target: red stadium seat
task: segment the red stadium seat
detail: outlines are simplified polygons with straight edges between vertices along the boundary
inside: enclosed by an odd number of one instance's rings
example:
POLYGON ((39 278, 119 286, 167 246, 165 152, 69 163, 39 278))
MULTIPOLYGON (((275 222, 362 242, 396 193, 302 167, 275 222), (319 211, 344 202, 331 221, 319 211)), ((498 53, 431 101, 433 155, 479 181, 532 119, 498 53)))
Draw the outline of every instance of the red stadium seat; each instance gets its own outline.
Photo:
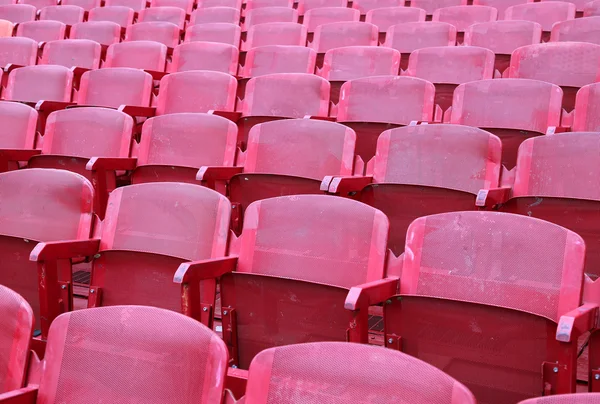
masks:
POLYGON ((128 7, 132 9, 137 12, 147 7, 147 0, 104 0, 105 2, 104 6, 106 7, 119 6, 128 7))
POLYGON ((153 0, 151 3, 151 8, 162 7, 173 7, 182 9, 187 15, 191 14, 195 1, 193 0, 153 0))
POLYGON ((102 6, 101 5, 101 0, 61 0, 61 5, 70 5, 77 6, 82 8, 86 11, 89 11, 94 8, 102 6))
POLYGON ((594 16, 600 16, 600 0, 595 0, 585 4, 584 10, 584 15, 585 17, 594 16))
POLYGON ((451 113, 445 114, 450 117, 450 123, 478 127, 489 131, 501 138, 503 145, 503 153, 502 162, 507 168, 511 168, 515 165, 518 146, 527 138, 545 134, 549 127, 558 127, 560 123, 562 96, 561 88, 552 84, 535 80, 517 79, 483 80, 462 84, 455 90, 451 113))
POLYGON ((139 22, 128 27, 127 28, 125 37, 125 41, 137 41, 141 40, 148 41, 153 41, 161 43, 171 49, 175 47, 179 44, 180 28, 175 24, 168 22, 152 21, 154 22, 139 22))
POLYGON ((370 11, 375 9, 384 8, 388 8, 405 7, 405 0, 354 0, 352 4, 352 8, 360 10, 361 15, 366 15, 370 11))
POLYGON ((386 76, 377 76, 347 81, 341 88, 340 101, 337 107, 337 122, 341 122, 355 130, 357 137, 356 153, 367 163, 375 154, 377 139, 382 132, 393 127, 408 125, 414 121, 432 122, 434 118, 434 104, 435 88, 433 84, 421 79, 410 77, 386 76))
MULTIPOLYGON (((586 6, 589 2, 589 0, 559 0, 561 1, 565 1, 570 3, 575 4, 577 12, 577 17, 579 17, 583 16, 583 12, 586 6)), ((556 0, 540 0, 543 1, 558 1, 556 0)))
POLYGON ((0 385, 0 394, 5 393, 22 388, 26 381, 30 347, 34 324, 34 315, 31 307, 23 297, 7 287, 0 285, 0 327, 4 332, 0 334, 0 378, 2 382, 0 385))
MULTIPOLYGON (((600 79, 600 45, 579 42, 575 43, 563 42, 551 43, 525 46, 514 51, 511 58, 511 64, 508 71, 508 76, 512 78, 525 78, 545 81, 560 86, 564 91, 563 106, 568 112, 574 108, 574 100, 577 90, 582 86, 596 82, 600 79)), ((544 4, 553 4, 552 1, 544 4)))
POLYGON ((277 23, 266 23, 253 26, 248 31, 246 40, 241 42, 241 51, 247 51, 254 47, 270 45, 278 45, 305 46, 307 38, 307 30, 305 26, 295 23, 277 23))
POLYGON ((76 24, 71 27, 70 36, 71 39, 86 39, 95 41, 99 43, 104 47, 107 47, 114 43, 120 42, 121 32, 121 26, 115 22, 105 21, 90 21, 88 22, 80 23, 76 24))
POLYGON ((251 49, 247 52, 244 66, 240 70, 239 76, 242 78, 250 78, 268 74, 281 73, 302 73, 313 74, 315 70, 316 56, 316 52, 309 48, 301 46, 293 46, 272 45, 256 47, 251 49))
POLYGON ((298 5, 299 14, 303 15, 307 12, 313 9, 324 8, 336 8, 334 7, 343 8, 347 8, 348 4, 347 0, 299 0, 298 5))
POLYGON ((15 37, 8 37, 4 38, 0 38, 0 67, 5 68, 9 65, 26 66, 35 65, 37 60, 38 46, 37 42, 29 38, 15 37))
POLYGON ((47 6, 50 6, 57 5, 57 0, 20 0, 19 3, 21 5, 29 5, 33 6, 38 10, 43 8, 47 6))
POLYGON ((268 7, 266 8, 260 8, 251 10, 246 13, 245 20, 242 26, 242 31, 247 31, 253 26, 258 24, 267 23, 285 22, 294 23, 298 23, 298 13, 295 9, 288 7, 268 7))
POLYGON ((420 8, 426 10, 428 16, 433 15, 434 11, 440 8, 449 7, 454 6, 467 5, 467 0, 411 0, 411 7, 420 8))
POLYGON ((412 22, 424 22, 426 18, 426 14, 425 10, 411 7, 385 7, 371 10, 367 12, 365 22, 373 24, 377 26, 379 31, 379 42, 382 43, 385 41, 385 36, 389 28, 394 25, 412 22))
POLYGON ((245 9, 242 12, 242 16, 249 11, 261 8, 282 7, 293 8, 294 0, 247 0, 245 9))
POLYGON ((323 54, 329 50, 335 48, 347 46, 377 46, 378 42, 378 30, 376 26, 372 24, 363 22, 337 22, 320 25, 315 29, 314 40, 309 46, 319 54, 323 54))
POLYGON ((100 7, 90 10, 88 18, 88 21, 108 21, 116 23, 122 27, 126 27, 132 24, 135 14, 134 10, 128 7, 120 6, 112 6, 108 7, 100 7))
POLYGON ((17 24, 30 21, 34 21, 36 17, 36 9, 34 6, 26 4, 11 4, 9 5, 0 5, 0 19, 9 21, 13 23, 13 24, 17 24))
POLYGON ((499 21, 473 24, 465 30, 464 40, 464 44, 468 46, 476 46, 486 48, 495 53, 495 68, 501 75, 509 66, 512 52, 519 47, 533 44, 537 44, 541 42, 542 28, 540 24, 529 21, 499 21))
POLYGON ((466 385, 480 402, 503 404, 537 396, 543 389, 549 394, 574 392, 576 385, 577 338, 588 329, 584 319, 596 316, 598 307, 581 306, 585 245, 580 236, 558 225, 529 217, 495 212, 454 212, 418 218, 409 226, 403 259, 400 291, 384 308, 385 338, 386 346, 427 361, 466 385), (573 324, 576 316, 582 327, 573 324))
POLYGON ((45 42, 57 40, 61 40, 65 38, 66 25, 64 23, 57 21, 50 21, 31 21, 23 22, 17 25, 16 37, 25 37, 33 39, 38 42, 45 42))
POLYGON ((309 34, 309 42, 312 42, 314 33, 317 27, 324 24, 343 22, 358 22, 360 19, 360 12, 356 9, 337 7, 326 7, 322 8, 311 9, 304 14, 303 25, 306 26, 309 34))
POLYGON ((221 72, 233 75, 237 75, 239 51, 237 47, 223 43, 199 42, 189 42, 177 46, 174 50, 171 63, 168 68, 171 73, 193 70, 204 70, 221 72))
POLYGON ((507 8, 515 5, 524 4, 528 2, 528 0, 473 0, 473 5, 480 5, 493 7, 497 9, 498 13, 498 20, 505 20, 505 12, 507 8))
POLYGON ((164 74, 166 66, 167 50, 167 46, 161 43, 152 41, 134 41, 130 42, 124 42, 111 45, 108 49, 103 67, 110 68, 118 68, 125 67, 145 70, 152 75, 154 79, 160 79, 164 74))
POLYGON ((145 306, 120 306, 66 313, 57 318, 51 326, 45 363, 39 384, 29 386, 20 390, 13 400, 33 404, 46 402, 49 397, 56 402, 69 402, 97 400, 101 402, 143 402, 149 404, 156 404, 169 400, 183 404, 199 403, 204 404, 220 402, 223 392, 228 360, 227 348, 220 338, 208 328, 177 313, 145 306), (93 362, 99 383, 81 375, 80 368, 93 362), (136 371, 136 365, 143 362, 154 370, 150 373, 136 371), (129 387, 120 389, 111 380, 127 380, 129 387), (171 383, 164 382, 171 379, 179 381, 171 383), (186 380, 195 380, 191 384, 186 380))
POLYGON ((73 74, 71 70, 63 66, 47 65, 40 65, 38 66, 27 66, 13 70, 9 75, 7 85, 2 94, 2 98, 6 100, 17 101, 35 104, 41 101, 49 101, 67 103, 71 101, 72 86, 73 74))
POLYGON ((24 104, 12 102, 0 101, 0 118, 4 124, 0 128, 0 149, 2 149, 4 154, 0 159, 0 171, 2 172, 18 168, 18 165, 8 159, 6 155, 7 150, 18 150, 24 155, 18 156, 20 160, 27 161, 32 154, 36 154, 36 151, 31 151, 35 148, 36 138, 36 129, 38 118, 38 112, 33 108, 24 104), (27 152, 20 150, 27 150, 27 152))
POLYGON ((240 17, 240 13, 239 9, 228 7, 215 7, 211 8, 199 8, 192 13, 190 19, 188 26, 211 23, 218 23, 239 24, 240 17))
MULTIPOLYGON (((376 284, 384 290, 396 290, 397 278, 386 278, 386 248, 388 221, 382 213, 364 204, 345 198, 335 198, 325 195, 294 195, 258 201, 250 205, 246 211, 243 231, 234 248, 235 257, 209 261, 213 267, 220 267, 211 273, 223 274, 220 278, 224 339, 232 353, 232 363, 244 369, 248 368, 252 359, 263 349, 307 341, 338 341, 367 342, 369 299, 361 299, 348 311, 343 301, 353 298, 351 288, 376 284), (268 304, 257 304, 256 296, 261 296, 261 301, 268 304), (273 309, 277 310, 278 316, 271 315, 273 309)), ((204 261, 181 265, 174 277, 175 282, 182 284, 183 299, 201 276, 205 278, 204 261)), ((192 314, 199 311, 197 307, 189 310, 192 314)))
POLYGON ((67 25, 72 25, 83 22, 85 11, 84 9, 78 6, 74 5, 62 5, 60 6, 49 6, 45 7, 40 10, 39 19, 42 20, 48 20, 59 21, 67 25))
POLYGON ((186 17, 186 13, 183 9, 176 7, 152 7, 140 11, 138 14, 138 23, 145 22, 166 22, 174 24, 180 28, 178 29, 184 29, 186 17))
POLYGON ((146 107, 150 106, 152 94, 152 76, 142 70, 131 68, 106 68, 86 72, 82 76, 79 91, 77 97, 77 103, 80 105, 97 106, 113 108, 118 108, 123 105, 146 107))
POLYGON ((436 84, 436 95, 435 102, 445 111, 451 106, 454 91, 458 85, 472 81, 494 78, 494 69, 495 57, 493 52, 487 49, 473 46, 441 46, 415 50, 410 57, 407 70, 402 75, 421 78, 436 84))
POLYGON ((458 36, 458 42, 462 43, 464 33, 472 24, 496 21, 498 16, 498 12, 495 8, 487 6, 453 6, 451 7, 438 8, 433 14, 432 21, 445 22, 451 24, 456 28, 458 36))
POLYGON ((242 0, 197 0, 197 9, 208 8, 220 8, 224 7, 229 8, 233 8, 239 11, 242 7, 242 0))
POLYGON ((550 32, 554 23, 567 20, 575 19, 576 9, 575 4, 562 1, 547 1, 539 3, 529 3, 512 6, 505 10, 505 20, 524 20, 536 22, 542 26, 543 34, 542 40, 548 41, 550 37, 550 32))
POLYGON ((540 397, 527 400, 521 402, 518 404, 584 404, 593 403, 600 400, 600 394, 596 393, 577 393, 579 394, 557 395, 545 397, 540 397))
POLYGON ((553 42, 589 42, 600 46, 600 16, 595 17, 589 17, 555 23, 552 29, 550 41, 553 42))
POLYGON ((101 47, 99 43, 90 40, 78 39, 66 39, 68 40, 53 41, 49 42, 44 45, 40 64, 55 65, 61 65, 69 68, 74 67, 82 69, 91 70, 99 68, 101 53, 101 47))
POLYGON ((577 92, 572 130, 576 132, 585 132, 589 131, 594 132, 600 132, 600 116, 595 112, 600 110, 600 84, 596 83, 584 86, 577 92))
MULTIPOLYGON (((241 32, 240 25, 228 23, 208 23, 204 24, 198 24, 190 27, 186 30, 184 42, 212 42, 223 43, 238 47, 240 43, 241 32)), ((208 10, 216 10, 214 9, 205 9, 208 10)))
POLYGON ((247 403, 264 402, 271 396, 288 397, 288 404, 298 404, 311 401, 338 404, 350 401, 357 402, 382 402, 391 401, 418 404, 451 404, 455 403, 476 404, 474 396, 467 388, 449 376, 434 367, 403 353, 364 345, 333 342, 320 342, 295 345, 269 349, 259 353, 251 363, 245 399, 247 403), (329 386, 336 386, 335 391, 329 386))

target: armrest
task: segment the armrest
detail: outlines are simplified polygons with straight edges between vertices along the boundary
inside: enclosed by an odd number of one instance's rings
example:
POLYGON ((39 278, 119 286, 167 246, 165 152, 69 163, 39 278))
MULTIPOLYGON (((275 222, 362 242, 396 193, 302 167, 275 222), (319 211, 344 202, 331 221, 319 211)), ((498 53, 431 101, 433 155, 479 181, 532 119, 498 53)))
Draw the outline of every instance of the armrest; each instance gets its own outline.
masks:
POLYGON ((174 283, 182 284, 210 279, 215 279, 227 273, 233 272, 236 268, 238 259, 237 255, 229 257, 219 258, 183 263, 181 263, 174 276, 174 283))
POLYGON ((28 161, 32 157, 41 154, 41 150, 37 149, 0 149, 0 160, 13 161, 28 161))
POLYGON ((321 183, 321 190, 331 193, 343 195, 346 195, 352 192, 357 192, 373 182, 373 176, 326 176, 321 183))
POLYGON ((5 404, 35 404, 37 400, 38 386, 28 386, 20 389, 0 394, 0 403, 5 404))
POLYGON ((48 113, 65 109, 70 106, 76 105, 75 103, 69 102, 49 101, 41 100, 36 103, 35 108, 38 111, 44 112, 48 113))
POLYGON ((356 286, 351 288, 348 294, 344 305, 345 309, 355 311, 353 310, 366 309, 370 306, 383 302, 392 296, 398 293, 399 287, 399 277, 394 276, 356 286))
POLYGON ((156 108, 152 107, 145 107, 125 105, 120 105, 118 110, 129 115, 133 117, 151 117, 155 116, 156 112, 156 108))
POLYGON ((504 203, 509 199, 511 188, 509 187, 499 187, 501 188, 484 189, 479 191, 476 197, 475 205, 479 207, 492 207, 499 204, 504 203))
POLYGON ((9 63, 7 65, 3 67, 3 71, 7 74, 8 74, 12 71, 23 66, 21 65, 9 63))
POLYGON ((200 181, 229 181, 234 175, 243 173, 243 167, 237 167, 215 166, 202 166, 199 170, 195 178, 200 181))
POLYGON ((239 112, 219 111, 213 110, 209 110, 208 113, 214 115, 223 117, 233 122, 237 122, 241 117, 241 113, 239 112))
POLYGON ((100 239, 94 238, 96 239, 74 240, 50 242, 41 242, 36 245, 30 254, 30 261, 37 261, 54 260, 74 258, 78 257, 91 256, 97 253, 100 245, 100 239))
POLYGON ((580 334, 590 331, 598 326, 598 321, 599 307, 595 304, 591 304, 587 303, 561 316, 558 323, 556 335, 556 340, 563 342, 571 342, 578 337, 573 331, 575 330, 580 334))
POLYGON ((111 157, 92 157, 86 165, 86 170, 90 171, 101 170, 132 170, 136 168, 137 158, 111 157))

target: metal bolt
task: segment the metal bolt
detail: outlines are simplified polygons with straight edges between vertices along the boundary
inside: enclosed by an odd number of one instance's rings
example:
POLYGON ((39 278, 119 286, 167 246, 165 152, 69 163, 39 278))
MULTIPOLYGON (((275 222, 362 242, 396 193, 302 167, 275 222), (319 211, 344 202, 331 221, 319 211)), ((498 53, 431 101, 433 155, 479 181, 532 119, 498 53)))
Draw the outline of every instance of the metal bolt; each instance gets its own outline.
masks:
POLYGON ((62 285, 61 288, 61 289, 65 290, 66 289, 66 285, 62 285))
POLYGON ((553 370, 554 373, 558 373, 558 369, 559 371, 558 367, 554 367, 553 370))
POLYGON ((91 293, 95 293, 95 289, 91 289, 90 292, 91 293))
POLYGON ((230 366, 235 369, 239 368, 235 365, 230 366))
POLYGON ((207 306, 206 308, 205 306, 203 309, 204 312, 207 312, 208 310, 207 306))
POLYGON ((228 313, 228 312, 226 309, 224 312, 223 310, 223 315, 227 315, 228 313))
POLYGON ((388 341, 389 344, 392 344, 393 343, 393 339, 391 338, 389 338, 388 341))
POLYGON ((600 374, 595 374, 594 376, 595 380, 599 380, 600 378, 600 374))

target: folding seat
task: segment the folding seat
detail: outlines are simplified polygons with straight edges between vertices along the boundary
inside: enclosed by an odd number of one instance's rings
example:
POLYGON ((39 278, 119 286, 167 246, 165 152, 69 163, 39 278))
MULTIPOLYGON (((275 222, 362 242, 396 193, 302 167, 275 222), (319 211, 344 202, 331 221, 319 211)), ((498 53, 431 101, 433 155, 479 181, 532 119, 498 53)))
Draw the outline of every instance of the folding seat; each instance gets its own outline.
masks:
POLYGON ((11 4, 9 5, 0 5, 0 19, 9 21, 14 24, 18 24, 24 22, 31 21, 35 20, 37 11, 35 7, 31 5, 25 4, 11 4))
POLYGON ((72 308, 70 287, 71 281, 70 264, 64 260, 55 261, 56 267, 46 273, 44 288, 38 289, 39 280, 37 263, 29 261, 30 254, 38 242, 49 242, 61 240, 88 240, 92 233, 93 208, 92 203, 94 198, 92 185, 82 176, 65 170, 39 169, 32 168, 7 172, 0 174, 0 215, 2 219, 0 223, 0 252, 2 263, 0 274, 0 284, 17 292, 31 305, 35 318, 35 329, 42 329, 42 335, 45 339, 51 321, 62 311, 72 308), (58 283, 67 287, 59 287, 58 283))
POLYGON ((451 106, 454 91, 458 85, 472 81, 494 78, 494 69, 495 57, 493 52, 487 49, 473 46, 444 46, 416 50, 410 56, 407 70, 402 75, 421 78, 434 83, 436 87, 435 102, 445 111, 451 106))
POLYGON ((241 35, 241 30, 238 24, 222 23, 208 23, 204 24, 198 24, 190 27, 186 30, 185 35, 184 42, 214 42, 228 44, 237 47, 239 47, 241 35))
POLYGON ((99 69, 101 53, 101 48, 100 44, 94 41, 81 39, 68 39, 64 40, 47 42, 44 46, 40 64, 53 65, 59 65, 74 69, 74 74, 79 75, 87 70, 99 69))
POLYGON ((168 68, 169 72, 173 73, 194 70, 202 70, 222 72, 232 75, 237 75, 239 51, 236 46, 222 43, 200 42, 189 42, 177 46, 174 50, 171 63, 168 68))
POLYGON ((135 14, 134 10, 128 7, 120 6, 111 6, 109 7, 100 7, 90 10, 88 17, 88 21, 108 21, 116 23, 122 27, 126 27, 132 24, 134 19, 135 14))
MULTIPOLYGON (((98 237, 78 249, 70 243, 55 243, 38 245, 30 257, 45 269, 54 265, 55 258, 70 258, 83 255, 93 257, 88 307, 111 306, 122 304, 147 305, 181 312, 181 289, 171 281, 179 265, 189 261, 218 259, 224 257, 227 247, 231 209, 226 197, 211 189, 193 184, 161 182, 155 182, 115 188, 110 194, 103 225, 98 237), (62 257, 55 257, 54 250, 61 253, 62 257)), ((203 303, 207 310, 201 313, 200 319, 211 326, 215 299, 215 284, 212 279, 201 283, 202 294, 196 303, 203 303)), ((172 396, 167 399, 171 403, 172 396)))
MULTIPOLYGON (((584 16, 583 13, 586 6, 589 2, 588 0, 559 0, 561 1, 565 1, 573 4, 576 6, 576 10, 577 12, 576 17, 579 18, 584 16)), ((555 0, 540 0, 543 1, 557 1, 555 0)))
POLYGON ((562 96, 562 90, 557 86, 550 83, 535 80, 519 79, 503 79, 501 80, 483 80, 462 84, 455 90, 451 112, 446 112, 445 121, 449 115, 450 123, 459 124, 482 128, 500 137, 503 144, 503 153, 502 162, 509 169, 515 165, 518 146, 527 138, 545 134, 550 127, 558 127, 560 123, 562 96))
MULTIPOLYGON (((335 48, 349 46, 378 46, 378 30, 376 26, 372 24, 364 22, 347 22, 338 22, 319 25, 315 30, 313 42, 308 45, 319 54, 323 55, 329 50, 335 48)), ((319 61, 317 61, 317 66, 320 67, 319 61)))
POLYGON ((471 24, 489 22, 496 21, 498 16, 498 12, 495 8, 487 6, 464 6, 458 6, 439 8, 433 13, 432 21, 446 22, 456 27, 458 38, 457 37, 458 43, 462 43, 465 32, 471 24))
POLYGON ((82 8, 87 12, 88 12, 92 9, 97 7, 101 7, 101 0, 61 0, 61 5, 69 5, 78 6, 82 8))
POLYGON ((585 4, 584 10, 584 15, 585 17, 594 16, 600 16, 600 0, 595 0, 585 4))
POLYGON ((420 8, 426 10, 427 15, 431 17, 436 9, 447 7, 456 6, 467 5, 467 0, 411 0, 411 7, 420 8))
POLYGON ((139 22, 126 28, 125 41, 137 41, 141 40, 148 41, 153 41, 161 43, 172 49, 179 44, 180 28, 175 24, 168 22, 153 21, 151 22, 139 22))
POLYGON ((573 132, 584 132, 588 131, 593 132, 600 132, 600 117, 597 113, 600 108, 600 84, 597 83, 584 86, 578 91, 576 98, 573 123, 572 128, 573 132))
POLYGON ((0 128, 0 160, 0 171, 3 172, 19 168, 18 165, 6 158, 6 150, 14 150, 15 154, 19 153, 18 160, 22 161, 26 161, 33 155, 40 153, 34 150, 36 139, 36 129, 38 117, 37 111, 33 108, 24 104, 4 101, 0 101, 0 117, 2 124, 0 128))
POLYGON ((473 5, 480 5, 493 7, 497 9, 498 13, 498 20, 505 20, 505 12, 507 8, 515 5, 524 4, 528 2, 528 0, 473 0, 473 5))
POLYGON ((152 7, 145 9, 141 10, 138 14, 138 22, 168 22, 174 24, 180 28, 180 29, 184 29, 186 17, 185 11, 180 8, 176 7, 152 7))
POLYGON ((401 56, 399 52, 390 48, 370 46, 348 46, 328 50, 324 55, 323 69, 317 69, 317 74, 329 81, 331 85, 330 100, 333 104, 338 104, 340 89, 343 83, 349 80, 372 76, 395 75, 399 73, 400 60, 401 56))
POLYGON ((95 41, 101 44, 105 48, 111 45, 111 44, 120 42, 121 32, 121 26, 115 22, 107 21, 87 21, 89 22, 79 23, 72 26, 70 32, 70 39, 86 39, 95 41))
POLYGON ((545 1, 547 2, 521 4, 509 7, 505 12, 505 20, 526 20, 536 22, 542 26, 543 34, 542 38, 545 43, 550 39, 550 34, 553 24, 557 22, 575 19, 576 7, 573 3, 569 3, 561 1, 545 1))
POLYGON ((308 10, 305 14, 303 20, 303 25, 307 27, 309 43, 313 42, 314 33, 318 26, 325 24, 340 22, 359 22, 360 18, 360 13, 358 10, 350 8, 334 7, 325 7, 323 8, 319 8, 308 10))
POLYGON ((580 404, 593 403, 596 401, 600 400, 600 394, 596 393, 579 393, 575 394, 559 395, 544 397, 540 397, 527 400, 521 402, 518 404, 557 404, 561 403, 568 404, 580 404))
POLYGON ((334 342, 314 342, 273 348, 260 352, 250 364, 245 402, 249 404, 267 402, 269 396, 273 395, 289 397, 286 402, 290 404, 298 404, 309 401, 336 404, 346 403, 350 400, 360 402, 388 402, 385 400, 418 404, 434 403, 449 404, 457 402, 465 404, 476 404, 475 397, 467 388, 443 372, 428 364, 403 353, 372 346, 334 342), (440 388, 431 389, 432 384, 440 388))
POLYGON ((46 357, 39 384, 28 386, 18 391, 10 401, 32 404, 47 402, 48 397, 57 402, 140 402, 155 404, 171 401, 183 404, 198 403, 219 403, 223 395, 228 356, 226 346, 215 333, 206 327, 177 313, 149 307, 131 305, 77 311, 60 315, 52 325, 48 339, 46 357), (95 379, 81 375, 81 368, 92 363, 96 373, 95 379), (140 372, 138 366, 142 362, 152 367, 152 372, 140 372), (120 380, 127 380, 127 388, 120 388, 120 380), (164 383, 171 378, 177 379, 178 383, 164 383))
POLYGON ((57 0, 19 0, 19 4, 27 5, 31 5, 35 7, 38 10, 43 8, 47 6, 50 6, 57 5, 57 0))
POLYGON ((255 25, 248 30, 246 41, 241 42, 241 51, 247 51, 254 47, 270 45, 278 45, 305 46, 307 38, 307 30, 305 26, 295 23, 265 23, 263 24, 255 25))
POLYGON ((71 102, 72 90, 73 72, 69 69, 63 66, 49 65, 39 65, 22 67, 14 70, 9 74, 7 85, 3 92, 2 96, 3 100, 17 101, 36 105, 36 109, 43 111, 49 103, 63 108, 71 102), (46 105, 41 101, 47 101, 46 105))
POLYGON ((424 22, 426 18, 426 14, 425 10, 411 7, 385 7, 383 8, 378 8, 368 11, 366 15, 365 22, 373 24, 377 26, 379 31, 379 42, 383 44, 387 32, 390 27, 394 25, 410 22, 424 22))
POLYGON ((239 9, 228 7, 214 7, 212 8, 199 8, 192 13, 188 24, 188 28, 194 25, 218 23, 225 23, 238 25, 240 20, 240 13, 239 9))
POLYGON ((282 7, 293 8, 294 2, 293 0, 247 0, 245 9, 242 10, 242 17, 249 11, 261 8, 282 7))
POLYGON ((191 14, 192 10, 194 6, 194 0, 153 0, 151 3, 151 8, 162 7, 175 7, 184 10, 187 15, 191 14))
POLYGON ((293 46, 271 45, 257 47, 250 49, 247 53, 244 66, 240 68, 239 76, 242 78, 250 78, 268 74, 281 73, 302 73, 313 74, 315 70, 316 52, 309 48, 301 46, 293 46))
MULTIPOLYGON (((386 247, 388 224, 384 215, 372 207, 346 198, 335 198, 325 195, 295 195, 256 201, 246 209, 243 231, 234 248, 236 256, 210 261, 186 263, 180 266, 173 280, 182 286, 182 299, 188 301, 189 290, 197 289, 198 279, 220 276, 220 284, 224 337, 225 342, 232 351, 232 364, 246 370, 255 355, 267 348, 309 341, 339 341, 366 342, 368 338, 368 306, 379 302, 378 293, 369 293, 369 297, 355 299, 357 288, 376 288, 380 292, 397 290, 397 278, 386 278, 386 247), (261 302, 257 303, 257 296, 261 296, 261 302), (274 309, 279 315, 273 316, 274 309)), ((186 311, 193 315, 200 308, 192 297, 192 306, 186 311)))
POLYGON ((405 0, 355 0, 352 4, 352 8, 360 10, 361 15, 366 15, 370 11, 375 9, 384 8, 388 8, 405 7, 405 0))
POLYGON ((0 388, 0 400, 4 394, 22 388, 26 381, 30 346, 33 333, 34 317, 32 309, 25 299, 17 293, 7 287, 0 285, 0 328, 4 331, 0 336, 0 374, 3 382, 0 388))
POLYGON ((48 20, 59 21, 67 25, 73 25, 84 21, 85 10, 79 6, 71 5, 62 5, 60 6, 49 6, 45 7, 40 10, 39 19, 42 20, 48 20))
POLYGON ((131 68, 105 68, 86 72, 82 75, 80 87, 77 97, 77 101, 78 105, 98 106, 112 108, 118 108, 124 105, 130 106, 149 107, 151 103, 152 95, 152 76, 142 70, 131 68))
POLYGON ((268 7, 266 8, 260 8, 251 10, 246 13, 245 20, 242 26, 242 30, 245 31, 249 30, 254 25, 265 23, 281 22, 298 23, 298 13, 295 9, 288 7, 268 7))
POLYGON ((300 0, 298 3, 299 14, 302 15, 306 14, 310 10, 322 8, 348 8, 348 0, 300 0))
POLYGON ((140 11, 147 7, 147 0, 105 0, 104 6, 106 7, 119 6, 128 7, 132 9, 136 12, 140 11))
POLYGON ((14 26, 15 25, 11 22, 6 20, 0 20, 0 38, 4 38, 11 37, 13 36, 14 26))
MULTIPOLYGON (((574 108, 574 100, 577 90, 582 86, 596 82, 600 79, 600 45, 580 42, 570 43, 566 41, 526 46, 516 49, 511 56, 511 62, 508 72, 509 78, 522 78, 540 80, 555 84, 561 87, 564 93, 563 106, 568 112, 574 108)), ((550 4, 555 2, 544 3, 550 4)))
POLYGON ((464 41, 464 45, 481 47, 489 49, 495 53, 495 68, 500 75, 509 67, 511 54, 516 49, 522 46, 541 43, 542 28, 540 24, 529 21, 515 21, 499 21, 473 24, 465 30, 464 41))
MULTIPOLYGON (((433 84, 425 80, 411 77, 385 76, 375 76, 348 81, 341 86, 340 101, 337 107, 337 121, 342 123, 354 129, 357 135, 356 153, 367 163, 375 154, 377 139, 382 132, 393 127, 409 125, 413 121, 433 122, 434 118, 434 104, 435 88, 433 84)), ((334 107, 331 116, 336 115, 334 107)))
POLYGON ((549 394, 575 392, 576 378, 577 338, 589 329, 598 310, 596 305, 581 305, 585 244, 580 236, 558 225, 530 217, 494 212, 454 212, 423 217, 416 220, 409 226, 405 250, 412 252, 403 256, 401 284, 398 295, 388 297, 390 304, 384 305, 385 339, 386 346, 427 361, 467 386, 480 402, 496 404, 514 402, 539 395, 542 390, 549 394))
POLYGON ((160 80, 165 74, 167 51, 167 46, 161 43, 152 41, 133 41, 114 44, 108 47, 105 61, 103 65, 104 68, 119 68, 123 67, 130 68, 141 69, 151 74, 155 80, 160 80))
POLYGON ((0 38, 0 67, 7 71, 13 70, 9 65, 14 65, 18 67, 25 66, 35 65, 37 60, 38 46, 37 42, 29 38, 19 37, 7 37, 5 38, 0 38))
POLYGON ((219 8, 224 7, 229 8, 233 8, 239 11, 242 7, 242 0, 197 0, 197 9, 210 8, 219 8))
POLYGON ((589 42, 600 46, 600 16, 595 17, 577 18, 579 19, 565 21, 554 24, 551 34, 550 42, 563 42, 567 41, 572 42, 589 42))
POLYGON ((404 23, 392 26, 388 28, 383 46, 392 48, 397 50, 402 54, 401 61, 401 69, 405 70, 408 66, 409 55, 416 50, 430 47, 449 46, 456 46, 457 32, 455 27, 451 24, 439 22, 417 22, 415 23, 404 23))

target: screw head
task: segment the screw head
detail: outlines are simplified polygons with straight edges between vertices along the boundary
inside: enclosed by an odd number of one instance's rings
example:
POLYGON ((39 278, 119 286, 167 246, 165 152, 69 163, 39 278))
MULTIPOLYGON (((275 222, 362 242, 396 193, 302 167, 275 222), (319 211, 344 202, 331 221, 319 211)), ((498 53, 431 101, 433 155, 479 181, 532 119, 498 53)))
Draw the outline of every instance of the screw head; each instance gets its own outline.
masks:
POLYGON ((223 315, 227 315, 228 313, 228 312, 226 309, 224 312, 223 310, 223 315))
POLYGON ((594 376, 595 380, 599 380, 600 378, 600 374, 595 374, 594 376))
POLYGON ((207 312, 208 310, 207 306, 206 308, 205 306, 203 309, 204 312, 207 312))
POLYGON ((62 285, 61 288, 61 289, 65 290, 66 289, 66 285, 62 285))
POLYGON ((558 373, 558 369, 559 371, 558 367, 554 367, 553 370, 554 373, 558 373))
POLYGON ((230 366, 234 369, 235 369, 239 368, 235 365, 230 366))
POLYGON ((388 341, 389 344, 392 344, 393 343, 393 339, 391 338, 389 338, 388 341))
POLYGON ((91 289, 90 292, 91 293, 95 293, 95 289, 91 289))

